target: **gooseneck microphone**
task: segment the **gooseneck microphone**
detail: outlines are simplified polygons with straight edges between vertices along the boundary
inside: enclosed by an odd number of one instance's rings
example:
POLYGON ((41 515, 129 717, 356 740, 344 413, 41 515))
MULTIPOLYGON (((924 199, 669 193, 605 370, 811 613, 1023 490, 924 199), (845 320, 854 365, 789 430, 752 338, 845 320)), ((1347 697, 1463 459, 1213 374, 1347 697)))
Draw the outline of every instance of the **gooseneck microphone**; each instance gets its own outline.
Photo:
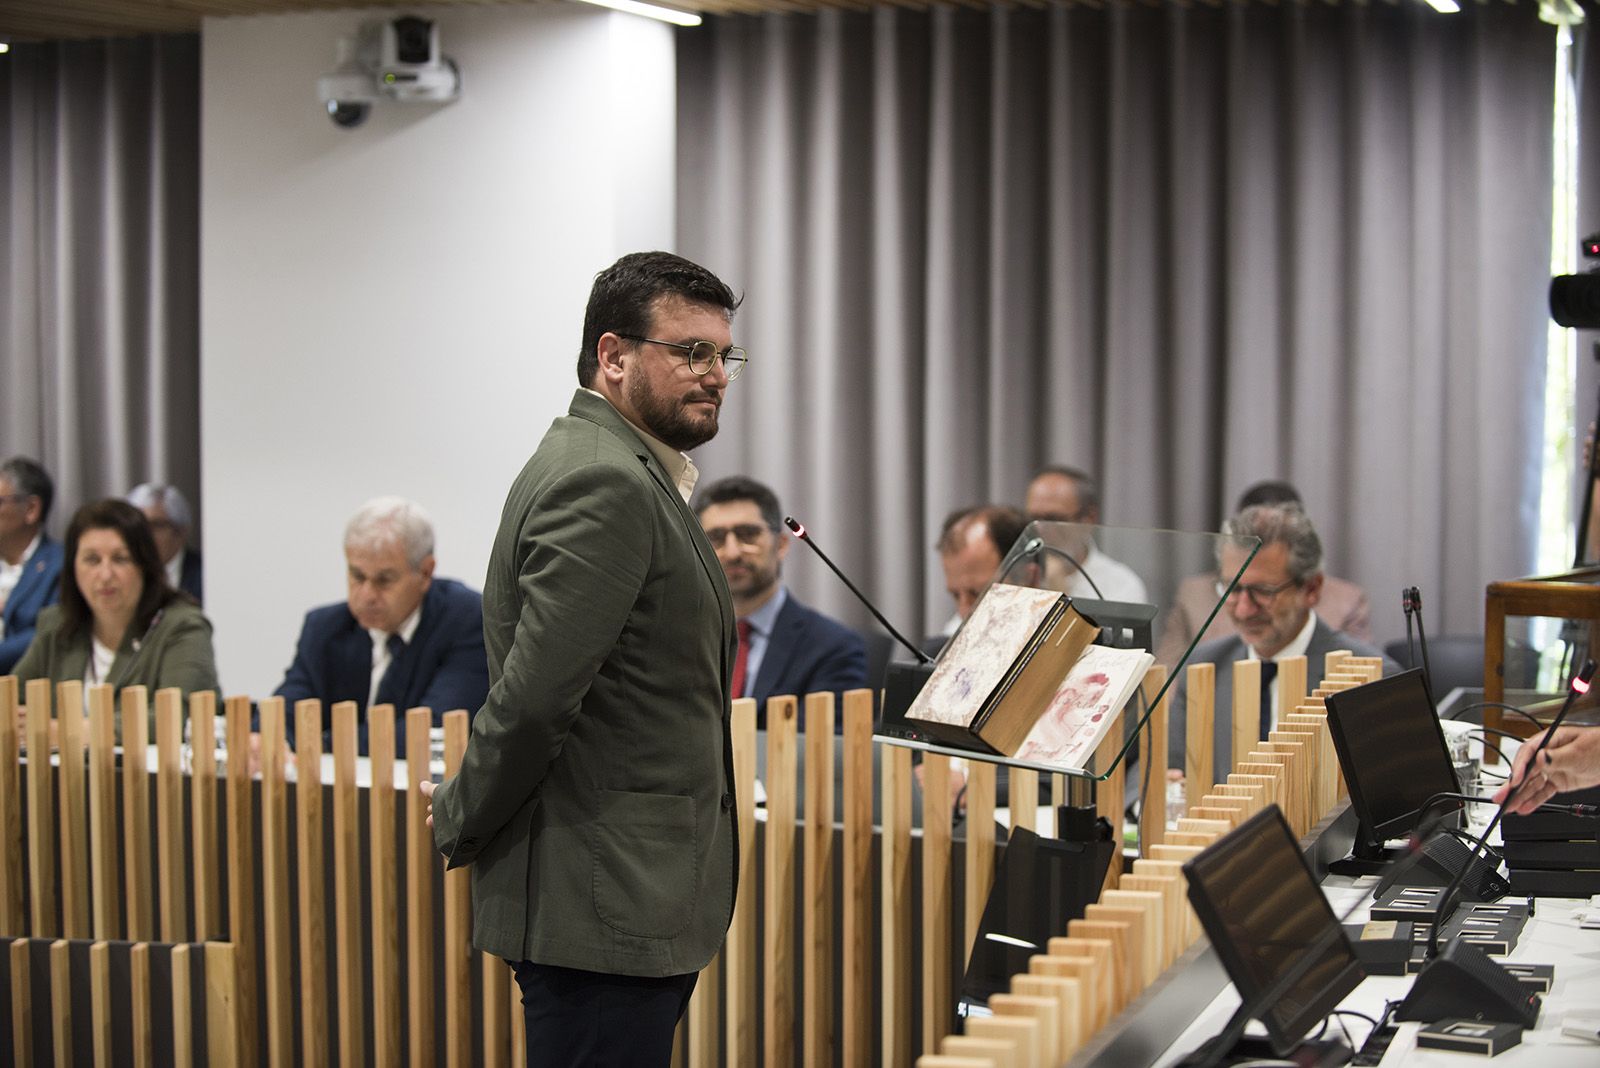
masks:
MULTIPOLYGON (((1090 574, 1071 553, 1047 543, 1043 538, 1035 536, 1024 545, 1018 561, 1037 555, 1043 552, 1062 558, 1084 577, 1093 590, 1097 599, 1106 600, 1105 596, 1090 574)), ((1009 576, 1009 570, 1003 578, 1009 576)))
POLYGON ((832 561, 827 555, 812 539, 804 526, 791 516, 785 516, 784 523, 795 536, 809 547, 858 599, 887 631, 894 638, 915 657, 919 664, 931 664, 933 660, 892 625, 878 609, 832 561))
MULTIPOLYGON (((1535 752, 1525 766, 1523 779, 1510 790, 1490 821, 1471 847, 1472 856, 1476 858, 1484 848, 1491 833, 1498 827, 1515 795, 1526 782, 1529 774, 1548 745, 1555 731, 1562 723, 1578 696, 1587 692, 1596 669, 1595 661, 1589 658, 1570 683, 1567 696, 1561 708, 1542 738, 1535 752)), ((1450 909, 1453 897, 1459 889, 1471 865, 1466 865, 1445 888, 1440 899, 1439 920, 1430 928, 1427 956, 1430 961, 1438 955, 1439 932, 1450 909)))

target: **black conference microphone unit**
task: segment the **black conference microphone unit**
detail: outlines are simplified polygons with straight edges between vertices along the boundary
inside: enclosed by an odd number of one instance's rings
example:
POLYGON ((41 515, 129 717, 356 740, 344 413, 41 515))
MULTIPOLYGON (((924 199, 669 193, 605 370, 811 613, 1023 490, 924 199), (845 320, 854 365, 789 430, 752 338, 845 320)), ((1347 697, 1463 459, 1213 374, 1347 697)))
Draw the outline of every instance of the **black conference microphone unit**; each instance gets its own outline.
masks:
MULTIPOLYGON (((1424 683, 1430 701, 1437 714, 1437 696, 1433 687, 1422 609, 1420 590, 1416 585, 1402 589, 1402 605, 1407 629, 1408 651, 1412 651, 1411 634, 1413 616, 1415 616, 1417 636, 1416 646, 1420 652, 1424 683)), ((1406 666, 1414 668, 1418 666, 1413 652, 1412 662, 1406 666)))
MULTIPOLYGON (((1451 910, 1454 897, 1472 866, 1464 866, 1442 893, 1436 922, 1431 925, 1427 953, 1428 960, 1396 1013, 1396 1019, 1430 1022, 1451 1017, 1500 1021, 1531 1027, 1537 1021, 1541 1000, 1480 949, 1458 938, 1439 951, 1439 931, 1451 910)), ((1588 690, 1597 665, 1588 659, 1570 684, 1566 699, 1526 766, 1523 779, 1508 791, 1505 799, 1470 850, 1477 857, 1514 798, 1578 696, 1588 690)))
POLYGON ((905 648, 910 651, 919 664, 932 664, 932 659, 897 630, 878 609, 831 560, 812 539, 804 526, 791 516, 785 516, 784 522, 797 538, 804 542, 847 587, 889 633, 905 648))

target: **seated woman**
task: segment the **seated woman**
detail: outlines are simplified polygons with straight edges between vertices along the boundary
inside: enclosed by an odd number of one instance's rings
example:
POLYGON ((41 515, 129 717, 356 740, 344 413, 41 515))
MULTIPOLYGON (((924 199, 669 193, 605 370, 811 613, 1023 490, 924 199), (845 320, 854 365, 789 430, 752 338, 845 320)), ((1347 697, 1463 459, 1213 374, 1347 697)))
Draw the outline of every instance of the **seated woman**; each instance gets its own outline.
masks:
POLYGON ((21 681, 48 679, 54 682, 81 680, 86 686, 107 683, 119 691, 128 686, 145 686, 150 692, 174 686, 185 692, 219 689, 209 623, 191 597, 171 587, 143 512, 121 500, 107 499, 82 506, 73 517, 66 532, 60 603, 41 612, 35 637, 14 670, 21 681))

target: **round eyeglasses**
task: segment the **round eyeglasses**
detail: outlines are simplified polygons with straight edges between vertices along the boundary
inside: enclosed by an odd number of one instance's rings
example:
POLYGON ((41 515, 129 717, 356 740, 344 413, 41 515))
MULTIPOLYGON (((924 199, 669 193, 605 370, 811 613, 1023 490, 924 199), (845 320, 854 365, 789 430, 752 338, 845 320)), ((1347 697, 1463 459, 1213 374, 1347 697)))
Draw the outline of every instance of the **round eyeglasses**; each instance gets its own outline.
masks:
POLYGON ((713 342, 702 340, 685 343, 678 343, 629 334, 616 335, 627 340, 659 345, 685 352, 691 372, 697 375, 704 375, 710 372, 716 359, 721 358, 727 378, 731 381, 739 376, 748 360, 744 348, 732 346, 719 351, 713 342))

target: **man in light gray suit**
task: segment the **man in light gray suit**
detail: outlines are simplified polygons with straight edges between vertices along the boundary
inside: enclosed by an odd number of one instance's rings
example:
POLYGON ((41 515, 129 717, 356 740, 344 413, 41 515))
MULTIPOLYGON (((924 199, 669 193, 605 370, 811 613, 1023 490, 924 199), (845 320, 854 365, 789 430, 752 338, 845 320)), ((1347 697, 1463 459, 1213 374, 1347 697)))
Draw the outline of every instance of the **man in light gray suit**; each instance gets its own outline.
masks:
POLYGON ((556 419, 509 491, 485 580, 483 610, 490 685, 458 774, 432 793, 434 840, 451 868, 472 865, 475 946, 511 962, 523 994, 529 1064, 669 1064, 674 1032, 699 973, 720 948, 731 916, 738 864, 728 713, 736 643, 733 601, 714 549, 687 503, 698 473, 684 452, 713 438, 726 386, 744 365, 744 351, 731 346, 730 322, 739 299, 708 270, 666 252, 627 255, 596 278, 587 309, 576 391, 567 416, 556 419))
MULTIPOLYGON (((1326 653, 1345 649, 1358 656, 1383 656, 1379 650, 1325 624, 1315 611, 1323 586, 1321 542, 1310 520, 1300 508, 1291 504, 1250 506, 1225 524, 1224 534, 1259 538, 1262 544, 1228 596, 1224 607, 1238 634, 1198 646, 1188 663, 1216 663, 1213 767, 1220 773, 1232 766, 1232 663, 1248 659, 1262 660, 1263 736, 1276 720, 1275 688, 1270 685, 1279 660, 1305 655, 1309 684, 1313 689, 1321 682, 1326 653)), ((1187 673, 1174 688, 1169 739, 1169 767, 1181 772, 1185 765, 1187 673)), ((1248 555, 1248 549, 1224 540, 1219 551, 1221 575, 1234 575, 1248 555)), ((1398 671, 1398 665, 1384 657, 1384 674, 1398 671)))

